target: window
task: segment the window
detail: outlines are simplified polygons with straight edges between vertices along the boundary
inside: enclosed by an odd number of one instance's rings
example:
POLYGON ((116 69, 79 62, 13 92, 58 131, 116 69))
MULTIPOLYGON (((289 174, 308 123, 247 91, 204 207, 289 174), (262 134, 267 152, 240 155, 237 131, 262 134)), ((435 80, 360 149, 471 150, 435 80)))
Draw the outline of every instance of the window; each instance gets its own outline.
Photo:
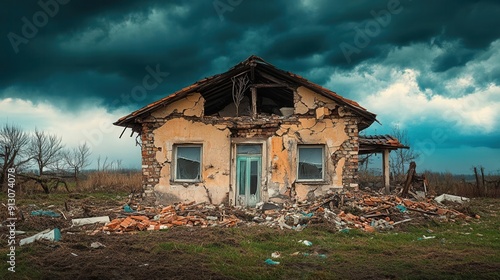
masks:
POLYGON ((261 155, 262 151, 262 149, 261 145, 237 145, 237 154, 240 155, 248 155, 250 154, 261 155))
POLYGON ((201 181, 201 145, 179 145, 175 147, 175 181, 196 182, 201 181))
POLYGON ((302 145, 298 147, 298 181, 322 181, 324 178, 324 150, 323 146, 311 145, 302 145))

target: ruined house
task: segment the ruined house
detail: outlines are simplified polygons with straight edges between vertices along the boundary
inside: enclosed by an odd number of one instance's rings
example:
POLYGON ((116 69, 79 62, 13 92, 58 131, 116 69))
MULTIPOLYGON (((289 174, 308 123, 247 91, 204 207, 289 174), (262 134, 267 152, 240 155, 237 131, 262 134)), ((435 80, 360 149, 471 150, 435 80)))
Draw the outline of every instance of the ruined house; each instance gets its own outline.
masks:
POLYGON ((360 149, 359 133, 376 121, 376 115, 366 110, 357 103, 292 73, 277 68, 257 56, 251 56, 224 73, 200 80, 191 85, 119 119, 115 124, 132 130, 140 134, 142 145, 142 164, 144 197, 154 197, 157 203, 166 204, 184 201, 223 203, 234 205, 253 206, 262 201, 278 202, 291 198, 300 200, 344 188, 357 186, 358 153, 360 149))

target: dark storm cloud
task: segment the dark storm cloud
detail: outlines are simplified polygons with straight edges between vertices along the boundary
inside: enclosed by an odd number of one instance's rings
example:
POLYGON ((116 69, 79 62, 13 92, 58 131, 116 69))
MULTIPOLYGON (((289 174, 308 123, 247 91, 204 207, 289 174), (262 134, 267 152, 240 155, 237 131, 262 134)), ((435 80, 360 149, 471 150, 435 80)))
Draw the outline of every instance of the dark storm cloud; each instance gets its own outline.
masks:
MULTIPOLYGON (((382 60, 393 49, 416 43, 437 44, 457 43, 456 51, 442 55, 432 62, 434 71, 440 72, 463 66, 499 38, 499 24, 500 4, 496 1, 336 1, 234 1, 218 0, 230 9, 217 12, 213 1, 60 1, 57 12, 48 18, 47 24, 39 28, 35 36, 26 43, 19 43, 17 55, 9 39, 10 32, 22 36, 23 16, 32 23, 34 14, 44 9, 35 1, 9 1, 0 3, 0 15, 4 21, 0 28, 2 38, 0 56, 3 66, 0 70, 0 91, 9 88, 19 89, 18 97, 34 100, 66 100, 67 104, 77 103, 89 97, 100 98, 109 106, 123 106, 125 102, 114 103, 124 93, 129 95, 133 88, 141 83, 147 72, 146 67, 158 67, 169 76, 153 90, 149 91, 146 98, 129 100, 139 106, 187 85, 198 79, 215 74, 215 69, 226 69, 252 54, 256 54, 284 69, 303 74, 316 67, 332 67, 348 71, 361 62, 382 60), (356 46, 357 29, 365 33, 368 25, 378 23, 380 29, 375 36, 369 36, 369 43, 362 47, 356 46), (126 22, 131 29, 147 26, 147 30, 132 34, 116 34, 116 27, 126 22), (357 48, 359 52, 351 54, 349 62, 339 45, 343 42, 357 48), (391 6, 397 11, 384 18, 391 6), (218 61, 224 61, 225 65, 217 65, 218 61), (322 59, 309 59, 316 55, 322 59)), ((327 78, 318 76, 309 78, 316 82, 323 82, 327 78)), ((42 0, 43 3, 58 3, 54 0, 42 0)), ((133 32, 125 28, 123 32, 133 32)))

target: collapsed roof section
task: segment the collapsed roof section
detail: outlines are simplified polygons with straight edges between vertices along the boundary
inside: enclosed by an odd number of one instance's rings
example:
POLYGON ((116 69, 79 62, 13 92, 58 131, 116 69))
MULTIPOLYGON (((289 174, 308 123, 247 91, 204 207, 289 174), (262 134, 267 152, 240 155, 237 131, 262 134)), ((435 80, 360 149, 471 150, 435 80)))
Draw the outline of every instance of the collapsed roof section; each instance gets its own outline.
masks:
POLYGON ((148 116, 157 109, 183 98, 192 93, 199 92, 205 100, 204 113, 206 116, 214 114, 221 110, 227 105, 233 102, 233 98, 232 94, 234 82, 234 78, 246 75, 249 79, 250 83, 250 87, 258 88, 261 95, 266 97, 271 104, 275 104, 280 107, 293 107, 293 93, 298 87, 303 86, 336 102, 341 106, 348 108, 361 117, 361 121, 359 124, 359 130, 365 129, 373 123, 376 119, 376 115, 368 111, 364 108, 354 101, 343 97, 296 74, 279 69, 259 57, 253 55, 233 67, 226 72, 203 79, 168 96, 150 104, 123 117, 114 123, 114 125, 132 128, 133 131, 140 133, 140 120, 148 116))
POLYGON ((364 136, 359 136, 359 154, 363 154, 380 153, 384 150, 410 149, 409 147, 404 145, 400 143, 398 139, 390 135, 368 135, 364 136))

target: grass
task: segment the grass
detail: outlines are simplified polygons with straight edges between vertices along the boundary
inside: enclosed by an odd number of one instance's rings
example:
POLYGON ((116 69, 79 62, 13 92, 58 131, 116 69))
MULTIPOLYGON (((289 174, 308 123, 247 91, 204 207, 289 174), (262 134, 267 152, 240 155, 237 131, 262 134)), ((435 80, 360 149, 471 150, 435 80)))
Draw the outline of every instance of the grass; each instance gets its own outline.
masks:
POLYGON ((392 232, 371 234, 353 230, 348 233, 331 233, 323 227, 310 227, 301 232, 281 231, 265 228, 241 228, 231 229, 232 241, 229 245, 220 242, 196 243, 181 243, 172 241, 158 244, 156 250, 164 250, 174 254, 181 252, 185 254, 201 254, 211 268, 223 275, 241 279, 332 279, 363 278, 440 279, 500 279, 500 243, 498 230, 500 223, 481 222, 472 224, 460 222, 435 226, 430 234, 427 227, 414 227, 405 232, 392 232), (265 265, 263 261, 276 251, 281 252, 282 258, 276 259, 281 264, 274 266, 265 265), (297 242, 304 239, 310 240, 313 244, 310 248, 297 242), (433 239, 421 240, 422 235, 433 235, 433 239), (487 271, 463 270, 467 267, 474 269, 484 269, 487 271))
MULTIPOLYGON (((356 279, 360 278, 373 279, 387 278, 410 279, 500 279, 500 223, 494 214, 477 221, 459 221, 448 223, 438 223, 434 222, 407 228, 404 232, 368 233, 352 230, 347 233, 331 232, 328 228, 312 226, 301 232, 281 231, 265 228, 240 228, 230 229, 232 243, 226 244, 217 241, 204 243, 181 243, 174 241, 158 244, 157 249, 174 253, 201 254, 211 269, 223 275, 241 279, 356 279), (264 265, 264 260, 271 257, 271 252, 280 251, 283 258, 275 259, 281 263, 275 266, 264 265), (314 244, 308 247, 298 242, 306 239, 314 244), (431 239, 422 239, 423 235, 435 237, 431 239)), ((497 203, 494 199, 489 202, 497 203)))
MULTIPOLYGON (((159 279, 174 276, 178 279, 344 279, 500 279, 500 220, 498 216, 500 206, 498 199, 480 198, 463 207, 469 212, 480 215, 480 219, 442 221, 428 217, 417 224, 407 225, 402 229, 385 232, 368 233, 356 230, 341 232, 327 224, 310 225, 300 232, 258 226, 230 228, 176 228, 153 232, 142 232, 132 235, 65 235, 59 244, 44 243, 16 248, 16 274, 7 272, 8 249, 5 240, 0 241, 0 279, 49 279, 74 278, 75 274, 89 275, 80 279, 122 279, 120 275, 106 274, 110 271, 120 271, 130 279, 146 275, 157 275, 159 279), (277 251, 281 253, 278 265, 268 265, 263 262, 277 251), (96 251, 89 248, 89 244, 97 240, 108 247, 96 251), (314 245, 305 247, 299 240, 310 240, 314 245), (195 270, 194 274, 186 274, 185 270, 195 270), (435 237, 431 239, 422 239, 423 235, 435 237), (72 252, 78 252, 78 258, 71 256, 72 252), (148 267, 137 266, 148 262, 148 267), (98 274, 101 268, 105 277, 98 274), (196 274, 197 269, 203 272, 196 274)), ((69 198, 89 201, 101 205, 106 205, 113 201, 119 204, 126 196, 127 192, 94 192, 68 193, 60 191, 48 195, 42 194, 24 195, 16 200, 19 206, 34 204, 41 207, 53 206, 62 207, 69 198)), ((3 193, 0 200, 5 202, 7 198, 3 193)))

